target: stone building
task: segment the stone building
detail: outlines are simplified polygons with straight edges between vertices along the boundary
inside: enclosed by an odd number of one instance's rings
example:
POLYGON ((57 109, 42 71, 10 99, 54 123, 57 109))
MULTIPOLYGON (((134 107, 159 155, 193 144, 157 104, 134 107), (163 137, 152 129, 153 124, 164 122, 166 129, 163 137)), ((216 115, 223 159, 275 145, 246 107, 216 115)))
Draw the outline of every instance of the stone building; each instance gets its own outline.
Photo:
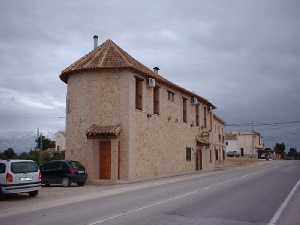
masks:
POLYGON ((253 157, 257 158, 258 156, 258 152, 259 150, 263 150, 264 148, 263 140, 261 134, 257 132, 233 132, 225 134, 225 138, 226 148, 226 152, 231 152, 235 151, 239 153, 241 157, 253 157))
POLYGON ((97 37, 94 37, 95 49, 62 71, 60 78, 67 84, 66 117, 66 158, 80 161, 87 168, 90 181, 99 182, 116 182, 120 180, 136 180, 191 172, 197 170, 212 170, 218 162, 222 160, 223 121, 212 114, 216 107, 206 99, 167 80, 158 72, 158 68, 151 70, 132 57, 109 39, 97 47, 97 37), (216 162, 216 153, 219 157, 216 162))

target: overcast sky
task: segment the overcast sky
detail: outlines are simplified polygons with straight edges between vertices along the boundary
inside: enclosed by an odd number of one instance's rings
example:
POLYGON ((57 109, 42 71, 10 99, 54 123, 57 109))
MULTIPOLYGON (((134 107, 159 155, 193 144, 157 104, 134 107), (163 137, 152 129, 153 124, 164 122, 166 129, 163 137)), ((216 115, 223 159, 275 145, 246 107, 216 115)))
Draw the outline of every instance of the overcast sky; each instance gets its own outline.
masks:
MULTIPOLYGON (((64 129, 64 119, 58 118, 65 115, 65 104, 66 86, 58 77, 62 70, 92 49, 92 36, 97 33, 101 42, 110 38, 139 61, 150 67, 159 66, 162 74, 166 78, 198 93, 211 101, 218 107, 217 112, 228 123, 246 123, 250 121, 269 122, 280 122, 300 120, 300 1, 281 0, 217 1, 144 1, 53 1, 33 1, 1 0, 0 5, 0 133, 4 135, 8 131, 32 132, 38 127, 46 131, 54 131, 64 129)), ((300 149, 300 123, 277 127, 257 127, 264 137, 267 144, 271 145, 275 142, 283 141, 300 149)), ((241 128, 230 128, 237 130, 241 128)))

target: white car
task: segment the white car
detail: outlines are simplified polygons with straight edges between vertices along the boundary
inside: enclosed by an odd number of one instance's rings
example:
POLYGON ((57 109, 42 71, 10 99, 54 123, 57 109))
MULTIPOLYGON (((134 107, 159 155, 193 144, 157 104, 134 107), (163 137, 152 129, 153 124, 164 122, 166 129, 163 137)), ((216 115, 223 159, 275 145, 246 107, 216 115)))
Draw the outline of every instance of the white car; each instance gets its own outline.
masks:
POLYGON ((38 165, 34 161, 30 160, 0 160, 0 194, 4 195, 7 194, 25 193, 29 193, 29 195, 33 197, 38 195, 39 190, 41 187, 41 174, 38 165))

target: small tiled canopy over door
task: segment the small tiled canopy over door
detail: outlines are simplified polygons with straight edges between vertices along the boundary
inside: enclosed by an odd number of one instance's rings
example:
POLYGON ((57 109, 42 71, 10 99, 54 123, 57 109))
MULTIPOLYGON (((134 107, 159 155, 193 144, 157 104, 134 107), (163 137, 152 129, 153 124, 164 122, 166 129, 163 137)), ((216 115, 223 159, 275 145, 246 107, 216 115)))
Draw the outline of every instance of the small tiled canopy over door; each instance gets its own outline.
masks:
POLYGON ((102 179, 111 179, 111 141, 100 141, 99 148, 99 164, 100 162, 99 171, 99 178, 102 179))

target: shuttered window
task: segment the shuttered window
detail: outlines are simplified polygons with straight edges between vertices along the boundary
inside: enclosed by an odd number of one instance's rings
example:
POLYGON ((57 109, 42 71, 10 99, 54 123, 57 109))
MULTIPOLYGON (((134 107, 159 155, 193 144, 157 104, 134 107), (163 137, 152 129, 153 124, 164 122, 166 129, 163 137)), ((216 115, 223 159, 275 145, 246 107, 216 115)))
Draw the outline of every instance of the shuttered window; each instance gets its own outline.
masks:
POLYGON ((187 123, 187 98, 184 98, 183 96, 183 122, 186 123, 187 123))
POLYGON ((191 161, 191 148, 186 148, 186 161, 191 161))
POLYGON ((171 91, 168 91, 168 100, 174 102, 175 97, 175 93, 171 91))
POLYGON ((153 90, 153 113, 155 114, 159 114, 160 105, 159 98, 159 89, 160 89, 157 85, 153 90))
POLYGON ((207 109, 208 108, 204 107, 204 128, 208 127, 207 126, 207 109))
POLYGON ((136 100, 136 109, 142 110, 143 106, 143 80, 139 78, 136 78, 136 96, 135 94, 136 100))
POLYGON ((196 126, 199 126, 199 105, 196 105, 195 109, 196 111, 196 119, 195 117, 196 122, 196 126))

